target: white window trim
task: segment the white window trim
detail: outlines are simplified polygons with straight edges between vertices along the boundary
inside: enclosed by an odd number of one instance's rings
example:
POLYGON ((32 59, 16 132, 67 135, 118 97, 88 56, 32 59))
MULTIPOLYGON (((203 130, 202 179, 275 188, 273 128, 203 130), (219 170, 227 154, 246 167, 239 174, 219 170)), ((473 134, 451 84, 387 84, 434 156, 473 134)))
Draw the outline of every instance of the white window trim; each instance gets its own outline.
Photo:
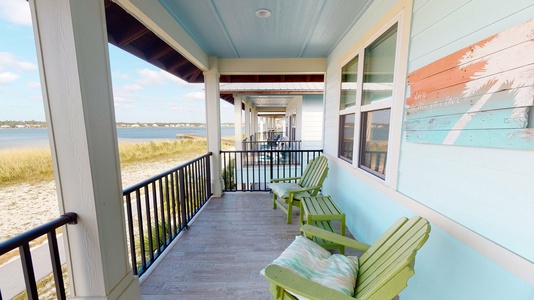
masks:
MULTIPOLYGON (((396 189, 397 185, 398 169, 402 129, 403 111, 405 101, 406 79, 406 75, 408 56, 409 34, 409 28, 403 24, 403 12, 401 11, 373 34, 357 49, 348 54, 339 64, 340 91, 341 91, 342 69, 352 59, 357 56, 362 63, 358 63, 358 74, 363 74, 364 61, 365 59, 364 55, 365 49, 395 24, 397 24, 397 36, 395 58, 395 64, 393 80, 393 91, 391 99, 379 101, 362 106, 361 101, 362 93, 358 92, 355 105, 339 111, 338 120, 338 124, 340 124, 341 116, 354 113, 355 117, 353 156, 352 163, 339 157, 339 148, 337 152, 337 157, 338 161, 344 164, 350 164, 359 176, 371 179, 383 185, 396 189), (385 171, 385 178, 383 179, 374 175, 367 170, 362 169, 359 165, 360 144, 361 130, 361 113, 369 111, 379 110, 380 109, 391 109, 390 122, 390 129, 388 137, 388 158, 385 171)), ((363 78, 359 78, 357 85, 357 90, 361 91, 363 87, 363 78)), ((338 128, 338 140, 340 137, 341 128, 338 128)))

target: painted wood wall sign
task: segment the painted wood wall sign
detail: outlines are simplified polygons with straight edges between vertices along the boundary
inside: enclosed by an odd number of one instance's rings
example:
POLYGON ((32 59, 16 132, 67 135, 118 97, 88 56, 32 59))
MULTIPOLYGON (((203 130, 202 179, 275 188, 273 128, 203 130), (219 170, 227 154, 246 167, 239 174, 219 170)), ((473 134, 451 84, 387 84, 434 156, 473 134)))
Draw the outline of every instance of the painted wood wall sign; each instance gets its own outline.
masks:
POLYGON ((455 145, 489 147, 534 149, 534 19, 527 22, 495 35, 434 62, 409 74, 408 81, 411 93, 406 102, 406 116, 404 126, 408 142, 455 145))

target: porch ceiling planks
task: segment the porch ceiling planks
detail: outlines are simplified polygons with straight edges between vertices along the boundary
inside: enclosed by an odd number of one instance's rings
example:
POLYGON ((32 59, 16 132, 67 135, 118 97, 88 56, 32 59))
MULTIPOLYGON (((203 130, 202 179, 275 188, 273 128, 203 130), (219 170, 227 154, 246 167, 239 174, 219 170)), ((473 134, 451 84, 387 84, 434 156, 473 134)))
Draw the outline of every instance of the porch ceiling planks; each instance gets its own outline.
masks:
POLYGON ((533 121, 534 93, 534 42, 531 35, 534 30, 534 19, 531 20, 469 46, 409 74, 408 79, 412 95, 406 99, 406 117, 404 125, 408 142, 503 148, 534 148, 533 124, 528 123, 533 121))

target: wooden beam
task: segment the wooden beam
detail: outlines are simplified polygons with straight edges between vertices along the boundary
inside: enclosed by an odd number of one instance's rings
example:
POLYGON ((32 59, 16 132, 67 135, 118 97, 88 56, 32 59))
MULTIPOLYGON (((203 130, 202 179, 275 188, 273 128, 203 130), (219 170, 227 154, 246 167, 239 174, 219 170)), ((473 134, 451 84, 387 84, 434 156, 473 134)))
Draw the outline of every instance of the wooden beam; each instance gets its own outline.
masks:
POLYGON ((140 24, 137 25, 126 32, 118 42, 117 45, 122 46, 128 44, 136 40, 147 33, 150 32, 149 29, 140 24))
POLYGON ((172 71, 176 70, 190 62, 188 60, 182 57, 181 59, 176 59, 173 63, 166 67, 168 71, 172 71))
POLYGON ((154 47, 149 49, 146 54, 147 59, 151 62, 155 61, 167 54, 172 52, 175 51, 173 48, 166 44, 167 43, 162 42, 162 43, 154 47))
POLYGON ((287 75, 302 74, 326 74, 326 58, 238 58, 232 59, 218 59, 218 65, 220 74, 229 75, 262 74, 267 74, 276 75, 283 74, 287 75))
POLYGON ((197 67, 192 64, 186 67, 186 68, 183 72, 179 72, 182 78, 183 79, 188 81, 189 82, 191 81, 188 79, 187 78, 194 74, 197 70, 200 70, 197 67))
POLYGON ((310 90, 306 91, 307 90, 299 91, 293 91, 275 90, 263 91, 265 90, 260 91, 254 90, 225 90, 220 92, 221 95, 232 94, 258 95, 302 95, 307 94, 305 95, 319 94, 323 94, 323 91, 314 90, 310 90))
POLYGON ((200 69, 196 68, 198 69, 193 74, 190 79, 189 81, 191 82, 195 82, 198 76, 202 73, 200 69))

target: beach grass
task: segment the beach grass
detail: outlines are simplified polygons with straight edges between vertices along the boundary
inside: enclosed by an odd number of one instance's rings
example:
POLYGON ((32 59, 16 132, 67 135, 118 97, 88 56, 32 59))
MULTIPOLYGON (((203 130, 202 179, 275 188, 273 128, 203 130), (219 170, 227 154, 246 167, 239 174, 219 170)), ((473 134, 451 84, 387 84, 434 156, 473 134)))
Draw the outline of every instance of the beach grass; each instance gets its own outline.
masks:
MULTIPOLYGON (((24 182, 29 183, 33 183, 53 180, 53 169, 50 150, 46 148, 30 148, 28 149, 14 149, 0 150, 0 187, 10 185, 18 184, 24 182)), ((137 143, 127 142, 123 142, 119 143, 119 153, 121 165, 125 165, 134 164, 140 162, 147 162, 164 160, 169 159, 177 159, 184 161, 190 160, 207 152, 207 143, 205 138, 198 137, 173 141, 157 141, 137 143)), ((233 147, 234 143, 231 138, 222 138, 222 149, 228 149, 233 147)))
MULTIPOLYGON (((37 291, 40 299, 51 300, 58 299, 56 294, 55 283, 54 277, 52 273, 43 278, 37 282, 37 291)), ((62 275, 65 287, 65 291, 67 298, 70 294, 69 287, 69 283, 66 265, 64 264, 62 267, 62 275)), ((12 298, 12 300, 27 300, 28 298, 27 293, 28 292, 24 291, 12 298)))
POLYGON ((53 170, 50 150, 46 148, 29 148, 27 149, 9 149, 0 151, 0 185, 13 184, 24 182, 35 182, 53 179, 53 170))

